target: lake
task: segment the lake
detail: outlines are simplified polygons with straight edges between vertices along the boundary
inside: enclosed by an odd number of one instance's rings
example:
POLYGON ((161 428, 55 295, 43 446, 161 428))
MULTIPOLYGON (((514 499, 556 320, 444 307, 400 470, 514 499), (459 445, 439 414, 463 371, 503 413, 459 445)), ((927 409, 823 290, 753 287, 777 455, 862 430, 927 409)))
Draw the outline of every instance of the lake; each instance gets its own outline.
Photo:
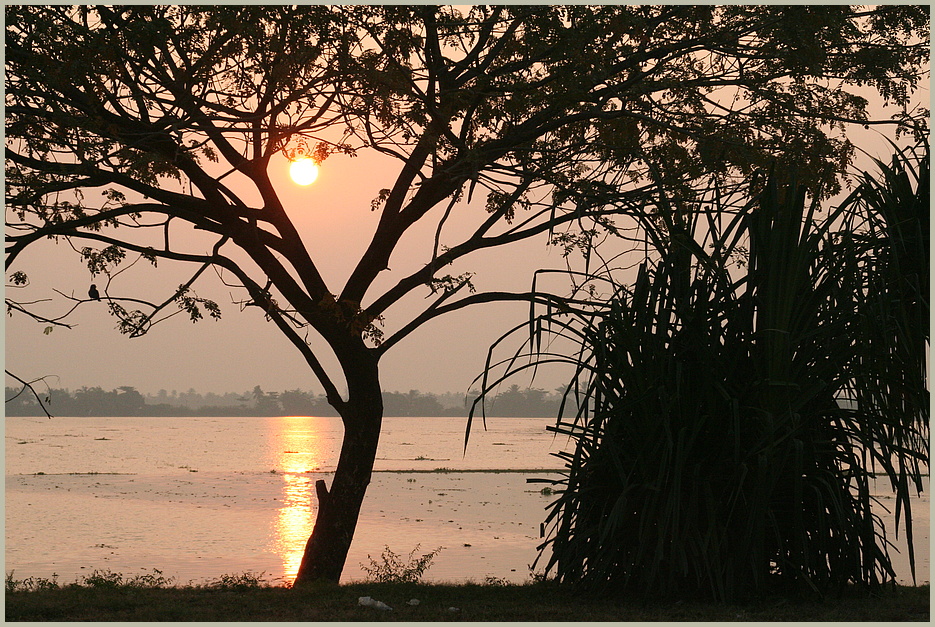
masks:
MULTIPOLYGON (((99 568, 131 575, 157 570, 181 583, 211 581, 223 574, 262 573, 272 581, 292 581, 315 518, 314 482, 321 477, 330 482, 339 451, 342 431, 339 417, 191 418, 6 418, 6 423, 6 572, 15 571, 15 578, 57 576, 66 584, 99 568)), ((386 417, 375 469, 342 579, 363 580, 371 558, 377 560, 386 546, 405 559, 415 549, 417 556, 444 546, 424 578, 430 581, 483 581, 487 576, 519 582, 528 580, 539 542, 539 527, 553 498, 526 479, 552 477, 561 464, 550 454, 566 447, 566 439, 545 431, 549 418, 487 418, 487 430, 477 421, 464 451, 465 418, 386 417)), ((913 505, 918 582, 929 581, 929 502, 928 485, 913 505)), ((911 582, 903 545, 896 561, 900 580, 911 582)), ((877 487, 883 505, 890 495, 887 482, 880 480, 877 487)), ((890 530, 893 516, 879 511, 890 530)))

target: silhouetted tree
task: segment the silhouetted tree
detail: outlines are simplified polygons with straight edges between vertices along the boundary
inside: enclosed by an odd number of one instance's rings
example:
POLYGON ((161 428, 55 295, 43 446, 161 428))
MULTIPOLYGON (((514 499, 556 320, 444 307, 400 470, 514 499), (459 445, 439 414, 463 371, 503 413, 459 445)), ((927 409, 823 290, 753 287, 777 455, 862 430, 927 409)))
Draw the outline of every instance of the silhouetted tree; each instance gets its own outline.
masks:
POLYGON ((314 415, 315 401, 313 397, 308 393, 298 389, 283 391, 279 396, 279 401, 284 413, 290 415, 309 416, 314 415))
POLYGON ((119 416, 126 416, 139 415, 145 404, 145 399, 142 394, 132 387, 128 386, 122 386, 117 389, 115 397, 114 415, 119 416))
POLYGON ((395 392, 383 392, 384 414, 388 416, 418 416, 423 417, 444 415, 444 408, 432 394, 422 394, 416 390, 411 390, 406 394, 395 392))

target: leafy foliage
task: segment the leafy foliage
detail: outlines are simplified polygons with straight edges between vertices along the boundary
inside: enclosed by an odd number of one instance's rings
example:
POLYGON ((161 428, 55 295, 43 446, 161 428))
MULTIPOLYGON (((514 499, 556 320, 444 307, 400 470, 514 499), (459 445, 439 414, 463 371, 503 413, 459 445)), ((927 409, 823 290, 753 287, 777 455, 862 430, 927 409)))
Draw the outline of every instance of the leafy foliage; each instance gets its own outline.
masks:
POLYGON ((205 587, 221 590, 226 590, 242 592, 270 585, 264 578, 264 573, 255 573, 247 571, 243 573, 233 574, 224 574, 216 579, 205 584, 205 587))
POLYGON ((368 579, 378 583, 414 583, 419 581, 425 572, 431 565, 434 559, 441 551, 442 546, 419 557, 414 557, 420 546, 418 544, 409 554, 407 561, 403 561, 402 557, 391 551, 389 547, 385 546, 379 562, 368 555, 370 566, 361 564, 362 569, 368 573, 368 579))
POLYGON ((600 277, 615 287, 611 297, 581 309, 570 319, 549 315, 554 332, 578 339, 582 348, 574 361, 582 409, 571 419, 560 419, 554 430, 575 440, 575 451, 561 454, 568 468, 550 513, 549 566, 561 581, 602 590, 621 589, 728 599, 779 587, 826 592, 854 584, 870 588, 893 579, 888 531, 872 511, 871 483, 879 472, 891 482, 910 546, 913 538, 909 497, 927 471, 929 403, 924 358, 929 340, 928 305, 918 288, 927 284, 928 251, 919 235, 928 209, 928 152, 917 161, 899 155, 880 181, 868 179, 847 201, 818 221, 815 202, 807 208, 803 188, 774 174, 754 200, 732 213, 716 197, 709 207, 670 222, 657 262, 643 264, 634 285, 618 285, 610 274, 600 277), (731 257, 743 242, 749 247, 745 268, 732 268, 731 257), (695 236, 704 236, 711 252, 694 243, 695 236), (911 265, 915 272, 902 281, 899 274, 911 265))
POLYGON ((175 297, 177 301, 179 308, 189 314, 192 322, 196 322, 204 317, 201 311, 201 306, 205 309, 211 317, 217 320, 221 318, 221 314, 219 306, 212 300, 199 297, 191 292, 190 288, 184 285, 180 285, 175 297))
POLYGON ((60 585, 57 580, 58 574, 53 574, 51 578, 35 577, 29 577, 22 580, 18 580, 14 578, 15 571, 10 571, 5 578, 5 592, 8 593, 19 591, 33 591, 57 589, 60 585))
POLYGON ((35 592, 43 590, 60 590, 64 588, 94 588, 100 590, 116 590, 163 589, 169 587, 173 583, 174 578, 165 578, 159 569, 152 569, 152 573, 146 573, 135 575, 131 577, 113 571, 96 569, 91 573, 82 577, 71 584, 63 585, 58 582, 58 575, 54 574, 51 578, 31 577, 21 580, 14 579, 14 571, 7 573, 5 580, 6 593, 21 592, 35 592))
POLYGON ((100 250, 96 250, 90 247, 85 247, 81 249, 81 254, 87 265, 89 271, 92 277, 102 273, 107 273, 111 268, 120 264, 126 258, 126 251, 116 245, 110 245, 100 250))
POLYGON ((16 271, 10 274, 10 280, 13 286, 23 286, 28 284, 28 278, 25 272, 21 271, 16 271))

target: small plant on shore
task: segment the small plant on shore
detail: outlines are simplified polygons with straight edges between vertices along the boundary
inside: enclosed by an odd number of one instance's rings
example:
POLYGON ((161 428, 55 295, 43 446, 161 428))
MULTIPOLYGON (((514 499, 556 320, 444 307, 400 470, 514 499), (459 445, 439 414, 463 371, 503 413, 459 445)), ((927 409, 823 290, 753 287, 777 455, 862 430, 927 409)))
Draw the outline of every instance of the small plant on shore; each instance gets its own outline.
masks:
POLYGON ((66 588, 89 588, 106 589, 129 588, 166 588, 172 585, 174 578, 167 578, 162 575, 162 571, 154 568, 152 572, 125 578, 121 573, 117 573, 107 570, 96 570, 71 584, 63 586, 57 582, 58 574, 53 574, 51 578, 35 577, 30 577, 23 580, 14 579, 14 570, 6 574, 6 592, 28 592, 66 588))
POLYGON ((60 587, 57 581, 58 574, 53 573, 52 578, 30 577, 23 580, 18 580, 14 579, 14 570, 6 574, 5 587, 6 593, 21 591, 34 592, 32 591, 55 589, 60 587))
POLYGON ((151 573, 136 575, 126 581, 126 585, 139 588, 164 588, 169 587, 175 582, 175 578, 171 577, 164 577, 162 571, 154 568, 151 573))
POLYGON ((380 561, 375 560, 368 553, 369 567, 361 563, 361 568, 368 573, 368 581, 380 583, 413 583, 419 581, 443 547, 438 548, 417 558, 414 557, 420 545, 416 546, 409 554, 408 561, 404 564, 402 557, 394 553, 387 545, 380 557, 380 561))
POLYGON ((511 585, 508 579, 502 577, 498 577, 491 575, 486 575, 483 581, 483 585, 488 586, 498 586, 503 587, 511 585))
POLYGON ((123 574, 105 570, 94 570, 90 575, 86 575, 83 580, 74 584, 82 587, 97 588, 164 588, 171 585, 174 579, 164 577, 159 569, 153 569, 153 573, 146 573, 125 578, 123 574))
POLYGON ((265 587, 269 585, 264 576, 266 572, 254 573, 247 571, 240 574, 223 574, 219 578, 208 583, 206 587, 214 589, 229 590, 245 590, 265 587))
POLYGON ((94 588, 117 588, 122 586, 126 583, 123 578, 122 574, 106 570, 94 570, 91 574, 84 577, 83 586, 94 588))

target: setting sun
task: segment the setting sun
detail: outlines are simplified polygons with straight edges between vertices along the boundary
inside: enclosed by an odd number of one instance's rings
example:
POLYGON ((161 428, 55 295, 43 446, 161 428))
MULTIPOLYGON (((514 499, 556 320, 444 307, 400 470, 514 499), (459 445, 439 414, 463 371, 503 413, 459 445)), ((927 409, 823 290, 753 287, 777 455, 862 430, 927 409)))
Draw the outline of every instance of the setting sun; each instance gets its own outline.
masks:
POLYGON ((292 162, 290 166, 290 175, 294 182, 300 185, 308 185, 314 182, 317 178, 319 169, 312 159, 306 158, 301 158, 292 162))

